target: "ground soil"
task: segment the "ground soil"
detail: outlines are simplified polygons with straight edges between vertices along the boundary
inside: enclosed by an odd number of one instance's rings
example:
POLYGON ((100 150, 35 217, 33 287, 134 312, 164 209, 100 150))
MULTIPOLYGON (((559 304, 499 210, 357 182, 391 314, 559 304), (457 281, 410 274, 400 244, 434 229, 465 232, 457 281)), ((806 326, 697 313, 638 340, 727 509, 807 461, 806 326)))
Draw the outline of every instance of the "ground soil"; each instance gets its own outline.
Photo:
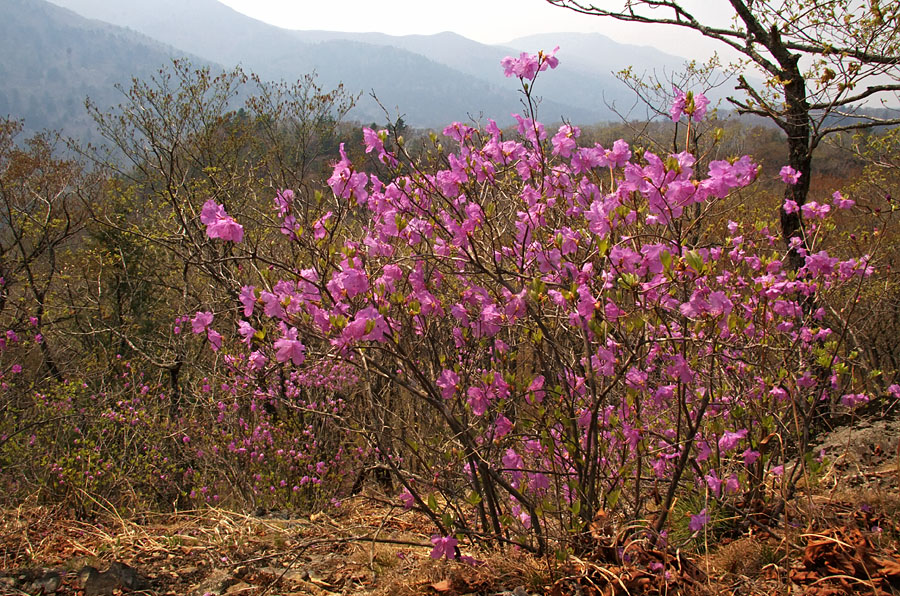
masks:
POLYGON ((518 550, 480 551, 465 545, 462 551, 480 564, 430 559, 430 527, 426 518, 393 502, 373 486, 325 513, 299 517, 276 512, 257 512, 253 515, 217 509, 125 515, 110 509, 93 521, 79 520, 60 507, 23 504, 0 511, 0 594, 37 594, 54 587, 53 574, 59 575, 57 595, 140 593, 156 595, 310 595, 355 594, 386 595, 439 594, 568 595, 621 594, 802 594, 832 596, 847 594, 900 595, 900 419, 872 418, 852 421, 821 435, 814 450, 820 460, 805 472, 799 489, 778 516, 720 536, 699 538, 663 549, 605 519, 595 520, 582 552, 566 561, 534 557, 518 550), (141 585, 108 582, 105 586, 82 586, 76 572, 88 564, 102 572, 113 563, 126 563, 140 575, 141 585))

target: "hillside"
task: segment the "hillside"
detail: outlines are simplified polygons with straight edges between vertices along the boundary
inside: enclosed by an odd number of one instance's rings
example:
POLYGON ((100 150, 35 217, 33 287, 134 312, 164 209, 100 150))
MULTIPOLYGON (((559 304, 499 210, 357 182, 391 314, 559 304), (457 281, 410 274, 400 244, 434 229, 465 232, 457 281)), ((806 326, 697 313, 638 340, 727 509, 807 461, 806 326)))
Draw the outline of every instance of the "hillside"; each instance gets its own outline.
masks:
POLYGON ((71 11, 40 0, 0 0, 0 12, 6 17, 0 20, 0 65, 0 116, 11 116, 25 119, 28 130, 34 131, 46 128, 64 128, 67 133, 89 141, 91 122, 84 107, 84 98, 90 96, 98 105, 105 106, 116 104, 120 95, 113 85, 128 82, 132 76, 148 76, 169 62, 171 58, 183 53, 138 33, 82 17, 71 11))

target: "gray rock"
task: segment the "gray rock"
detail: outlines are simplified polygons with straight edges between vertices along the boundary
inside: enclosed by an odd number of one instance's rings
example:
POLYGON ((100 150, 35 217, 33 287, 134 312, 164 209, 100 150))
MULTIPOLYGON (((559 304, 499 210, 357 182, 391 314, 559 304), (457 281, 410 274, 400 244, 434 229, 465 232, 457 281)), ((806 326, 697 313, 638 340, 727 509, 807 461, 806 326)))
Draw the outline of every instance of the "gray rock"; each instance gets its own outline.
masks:
POLYGON ((202 596, 205 594, 211 594, 215 596, 220 596, 225 593, 233 585, 240 581, 230 573, 221 569, 216 569, 202 582, 193 588, 190 592, 196 596, 202 596))
POLYGON ((56 571, 51 570, 41 573, 40 576, 23 585, 24 591, 35 596, 53 594, 57 592, 62 582, 62 576, 56 571))

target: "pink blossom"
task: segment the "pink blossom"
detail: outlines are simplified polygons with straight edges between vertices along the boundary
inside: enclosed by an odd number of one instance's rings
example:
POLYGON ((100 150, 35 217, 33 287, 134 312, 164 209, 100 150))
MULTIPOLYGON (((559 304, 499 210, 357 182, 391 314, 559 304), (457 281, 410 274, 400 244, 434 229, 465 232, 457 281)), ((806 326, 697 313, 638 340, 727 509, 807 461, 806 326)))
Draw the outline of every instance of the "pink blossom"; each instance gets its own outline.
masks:
POLYGON ((250 354, 249 359, 251 366, 256 370, 261 370, 265 365, 267 361, 266 356, 262 352, 257 350, 250 354))
POLYGON ((802 173, 797 171, 789 165, 786 165, 781 168, 780 172, 780 176, 782 180, 785 184, 791 185, 795 185, 798 183, 802 173))
POLYGON ((577 146, 575 139, 579 137, 581 133, 580 129, 564 123, 559 129, 556 135, 550 140, 553 148, 553 153, 565 157, 570 157, 577 146))
POLYGON ((412 508, 415 504, 415 500, 412 494, 408 490, 404 489, 404 491, 400 493, 399 498, 403 504, 404 508, 408 510, 412 508))
POLYGON ((827 204, 820 204, 814 201, 810 201, 802 206, 801 209, 803 216, 809 218, 824 219, 831 210, 831 206, 827 204))
POLYGON ((253 286, 242 286, 239 296, 239 299, 244 308, 243 311, 245 317, 251 317, 256 302, 255 287, 253 286))
POLYGON ((290 189, 284 189, 277 192, 275 200, 274 200, 276 208, 280 217, 285 217, 290 212, 290 208, 294 198, 294 192, 290 189))
POLYGON ((200 217, 201 222, 207 226, 207 235, 211 238, 216 238, 237 243, 242 241, 244 231, 242 226, 226 213, 224 206, 217 203, 213 199, 209 199, 203 206, 200 217))
POLYGON ((559 48, 559 45, 554 50, 548 53, 540 52, 535 55, 522 52, 519 58, 514 58, 510 56, 504 57, 501 61, 505 77, 510 77, 515 76, 524 80, 533 80, 539 71, 544 71, 548 68, 556 68, 558 65, 558 60, 555 55, 559 48))
POLYGON ((678 122, 684 112, 686 105, 686 94, 676 87, 674 90, 676 94, 669 111, 671 118, 673 122, 678 122))
POLYGON ((501 413, 497 418, 494 423, 495 438, 499 439, 503 437, 513 430, 513 425, 511 421, 503 415, 501 413))
POLYGON ((675 98, 670 109, 669 113, 673 122, 678 122, 683 114, 686 113, 695 121, 701 121, 705 116, 710 101, 704 94, 700 93, 694 94, 691 90, 686 93, 674 86, 675 98))
POLYGON ((207 338, 210 344, 211 349, 215 352, 221 349, 222 343, 222 338, 221 334, 210 328, 211 329, 207 329, 207 338))
POLYGON ((376 308, 372 307, 367 307, 357 312, 353 319, 342 332, 342 341, 348 343, 354 341, 370 341, 383 342, 385 335, 389 330, 386 320, 376 308))
POLYGON ((244 342, 249 346, 253 337, 257 332, 250 324, 250 323, 244 320, 240 320, 238 326, 238 332, 242 337, 244 342))
POLYGON ((844 198, 840 191, 835 191, 832 196, 833 196, 833 203, 836 208, 841 209, 850 209, 855 205, 855 201, 851 199, 844 198))
POLYGON ((457 538, 449 537, 442 537, 438 535, 435 535, 430 539, 434 547, 430 554, 430 557, 437 560, 444 556, 449 560, 453 560, 456 559, 456 548, 458 544, 457 538))
POLYGON ((314 221, 313 226, 313 237, 317 240, 321 240, 325 238, 327 234, 327 230, 325 226, 327 222, 331 217, 333 215, 332 211, 328 211, 326 214, 314 221))
POLYGON ((197 312, 195 316, 191 320, 193 333, 198 334, 205 332, 207 328, 212 322, 214 317, 212 313, 207 311, 197 312))
POLYGON ((747 448, 742 454, 743 460, 745 465, 749 466, 756 462, 756 461, 761 455, 759 451, 752 450, 751 448, 747 448))
POLYGON ((334 274, 326 287, 338 300, 344 297, 351 299, 360 294, 368 290, 369 286, 367 276, 364 270, 349 268, 334 274))
POLYGON ((857 394, 846 394, 841 397, 841 403, 845 406, 852 408, 869 401, 869 396, 863 393, 859 393, 857 394))
POLYGON ((301 341, 297 339, 298 335, 298 330, 292 327, 285 330, 284 335, 273 343, 276 351, 276 360, 279 362, 285 362, 290 361, 296 366, 302 364, 305 359, 305 354, 306 348, 301 341))
POLYGON ((725 431, 721 437, 719 438, 718 445, 720 452, 725 453, 729 452, 737 446, 739 442, 747 436, 748 432, 745 428, 735 432, 729 431, 725 431))
POLYGON ((715 471, 716 470, 711 470, 705 477, 707 485, 712 493, 717 497, 721 496, 723 480, 719 479, 715 471))
POLYGON ((459 380, 459 376, 451 370, 443 369, 436 381, 437 386, 441 389, 441 394, 444 399, 451 399, 458 388, 459 380))
POLYGON ((725 483, 725 494, 737 494, 740 490, 740 482, 738 476, 735 474, 731 474, 725 483))
POLYGON ((490 394, 484 386, 472 386, 467 391, 467 402, 476 416, 480 416, 485 413, 490 403, 490 394))
POLYGON ((368 181, 367 173, 354 171, 344 149, 344 143, 341 143, 339 149, 341 158, 334 166, 332 176, 328 179, 328 183, 336 197, 346 199, 355 198, 358 204, 363 205, 368 197, 368 193, 365 188, 368 181))
POLYGON ((531 383, 528 389, 529 397, 529 401, 540 403, 542 402, 545 395, 545 392, 543 388, 545 383, 545 377, 542 375, 537 375, 531 383))
POLYGON ((689 530, 693 532, 699 531, 709 523, 710 518, 705 507, 697 514, 691 514, 690 517, 689 530))

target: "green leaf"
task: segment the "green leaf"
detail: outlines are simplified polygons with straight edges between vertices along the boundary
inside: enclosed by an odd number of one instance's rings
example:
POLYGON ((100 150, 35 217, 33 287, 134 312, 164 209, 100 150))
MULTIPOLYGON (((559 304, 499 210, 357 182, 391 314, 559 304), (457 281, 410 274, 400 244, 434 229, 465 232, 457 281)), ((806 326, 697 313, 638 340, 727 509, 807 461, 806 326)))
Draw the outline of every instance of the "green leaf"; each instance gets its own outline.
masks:
POLYGON ((702 272, 704 267, 703 260, 699 253, 692 250, 687 252, 684 257, 685 262, 693 269, 698 272, 702 272))
POLYGON ((660 254, 660 260, 663 267, 666 272, 670 269, 672 262, 672 256, 670 252, 664 249, 660 254))

